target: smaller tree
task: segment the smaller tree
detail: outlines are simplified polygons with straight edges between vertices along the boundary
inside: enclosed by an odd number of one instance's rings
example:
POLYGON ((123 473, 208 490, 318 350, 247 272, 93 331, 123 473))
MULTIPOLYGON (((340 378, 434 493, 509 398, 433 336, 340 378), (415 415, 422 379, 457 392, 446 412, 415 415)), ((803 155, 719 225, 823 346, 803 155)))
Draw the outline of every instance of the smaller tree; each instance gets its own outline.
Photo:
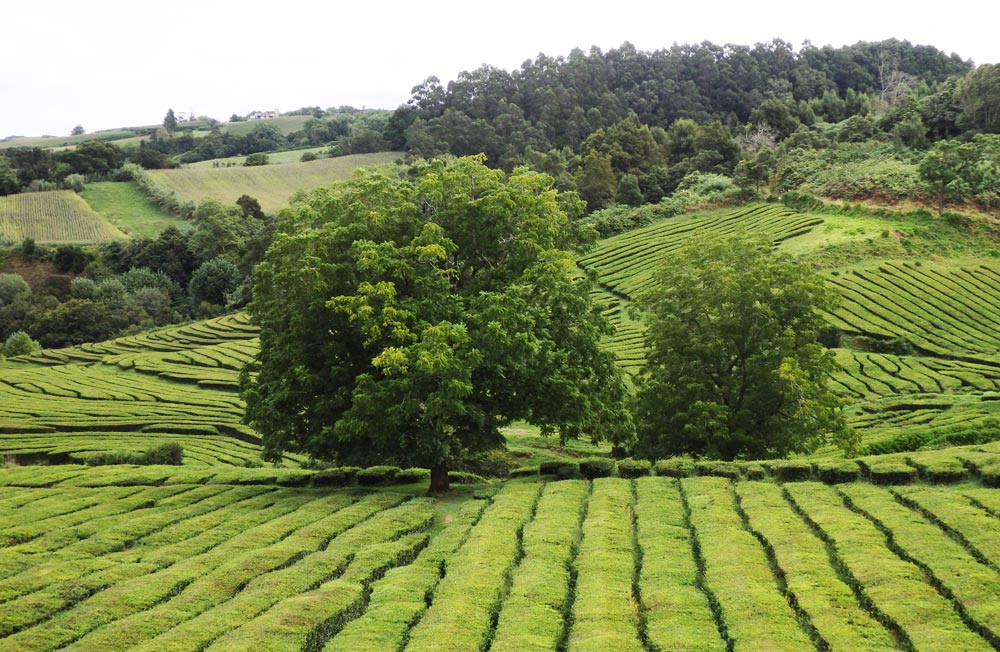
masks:
POLYGON ((918 167, 918 172, 928 191, 936 197, 939 217, 943 212, 945 200, 960 200, 972 193, 966 173, 973 158, 969 146, 960 144, 956 141, 941 141, 923 158, 918 167))
POLYGON ((173 110, 170 108, 167 113, 164 119, 163 124, 164 129, 170 134, 172 134, 177 130, 178 122, 173 110))
POLYGON ((85 130, 83 126, 79 125, 78 125, 73 128, 71 132, 71 136, 77 136, 85 134, 85 130))
POLYGON ((219 257, 208 261, 199 267, 192 275, 189 287, 189 294, 192 304, 196 306, 203 302, 216 306, 225 306, 229 296, 242 284, 243 278, 236 265, 224 258, 219 257))
POLYGON ((650 459, 685 453, 725 459, 778 457, 797 452, 808 452, 829 439, 849 450, 856 442, 841 413, 842 401, 827 388, 827 379, 836 366, 832 354, 816 340, 824 321, 820 312, 834 308, 836 296, 818 275, 808 273, 785 256, 770 253, 774 245, 764 238, 697 236, 657 272, 654 285, 638 302, 647 315, 649 357, 637 384, 635 407, 638 439, 637 453, 650 459))
POLYGON ((3 354, 7 357, 12 357, 32 354, 40 350, 40 346, 24 331, 17 331, 8 336, 2 348, 3 354))
POLYGON ((270 162, 267 154, 263 152, 256 152, 258 153, 253 153, 247 156, 244 162, 244 166, 261 166, 266 165, 270 162))

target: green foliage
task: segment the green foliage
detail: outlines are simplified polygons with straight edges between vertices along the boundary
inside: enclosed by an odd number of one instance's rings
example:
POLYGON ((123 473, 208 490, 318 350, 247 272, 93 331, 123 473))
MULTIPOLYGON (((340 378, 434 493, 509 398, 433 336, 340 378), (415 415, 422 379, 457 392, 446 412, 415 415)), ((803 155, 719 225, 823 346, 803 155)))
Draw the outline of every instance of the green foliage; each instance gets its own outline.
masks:
POLYGON ((5 356, 9 358, 18 356, 29 355, 40 351, 40 347, 28 334, 23 331, 16 331, 7 337, 0 352, 5 356))
POLYGON ((621 478, 638 478, 650 475, 652 466, 649 460, 642 460, 629 458, 618 461, 618 473, 621 478))
POLYGON ((580 475, 585 478, 590 479, 601 477, 608 477, 612 476, 615 469, 615 460, 608 458, 585 458, 579 462, 579 467, 580 475))
POLYGON ((121 464, 138 465, 182 465, 184 454, 182 445, 175 442, 169 442, 149 449, 141 453, 132 453, 120 451, 98 453, 87 458, 87 464, 92 466, 117 465, 121 464))
POLYGON ((271 458, 288 449, 339 461, 425 467, 439 473, 467 454, 499 447, 502 441, 498 426, 523 417, 566 439, 584 435, 627 441, 631 424, 623 406, 625 388, 610 356, 597 347, 605 328, 603 319, 592 309, 588 283, 577 276, 571 251, 585 245, 593 233, 570 220, 548 177, 520 170, 509 177, 485 167, 480 159, 418 163, 406 179, 390 171, 370 170, 341 185, 320 191, 281 214, 274 243, 255 273, 255 292, 249 309, 261 326, 261 352, 242 380, 248 421, 263 434, 271 458))
POLYGON ((245 158, 243 165, 247 167, 268 165, 269 161, 267 153, 263 152, 257 152, 249 155, 245 158))
POLYGON ((697 237, 660 269, 655 286, 644 295, 639 305, 648 313, 650 358, 637 383, 636 414, 639 436, 637 452, 647 459, 685 453, 728 459, 739 456, 772 457, 809 451, 828 440, 850 449, 855 436, 847 429, 840 409, 843 402, 827 388, 827 379, 836 367, 832 355, 816 341, 816 332, 823 323, 819 310, 832 310, 836 298, 819 276, 806 273, 786 257, 770 253, 771 242, 758 238, 697 237))
POLYGON ((30 297, 32 293, 31 288, 24 278, 18 274, 0 273, 0 307, 13 303, 16 299, 30 297))
POLYGON ((188 290, 190 300, 194 306, 204 302, 217 306, 223 307, 228 304, 243 280, 243 276, 235 265, 224 257, 217 257, 209 260, 197 268, 192 275, 188 290))

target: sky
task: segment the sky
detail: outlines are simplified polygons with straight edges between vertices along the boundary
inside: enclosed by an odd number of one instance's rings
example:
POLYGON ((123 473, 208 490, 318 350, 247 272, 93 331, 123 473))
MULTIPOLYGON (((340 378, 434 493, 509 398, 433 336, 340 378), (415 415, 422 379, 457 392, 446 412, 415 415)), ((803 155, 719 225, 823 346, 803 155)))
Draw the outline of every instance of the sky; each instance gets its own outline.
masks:
POLYGON ((806 40, 819 47, 893 38, 933 46, 979 64, 1000 62, 1000 3, 995 0, 955 0, 945 3, 922 0, 839 0, 828 2, 722 0, 679 2, 595 2, 591 0, 407 0, 190 1, 106 0, 3 0, 0 17, 0 136, 68 135, 77 124, 89 131, 161 123, 168 109, 227 120, 230 115, 262 110, 287 111, 306 106, 392 109, 406 102, 412 88, 433 74, 446 84, 461 72, 488 64, 511 71, 536 55, 565 56, 574 48, 610 50, 628 41, 644 52, 703 41, 748 45, 780 38, 799 50, 806 40))

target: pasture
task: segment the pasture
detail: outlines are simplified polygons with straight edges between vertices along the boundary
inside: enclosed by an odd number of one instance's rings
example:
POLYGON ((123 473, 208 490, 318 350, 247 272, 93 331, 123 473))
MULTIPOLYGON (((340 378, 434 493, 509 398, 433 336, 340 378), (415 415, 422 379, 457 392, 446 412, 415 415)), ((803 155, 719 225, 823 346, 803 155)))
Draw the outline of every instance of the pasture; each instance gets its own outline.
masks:
POLYGON ((93 210, 111 222, 122 231, 134 237, 147 238, 155 238, 165 229, 170 226, 187 229, 187 222, 174 216, 153 204, 134 182, 95 182, 87 184, 81 196, 93 210))
POLYGON ((265 212, 274 213, 287 204, 291 196, 298 191, 305 191, 340 180, 347 180, 355 169, 361 166, 390 163, 399 157, 399 153, 383 152, 384 153, 354 155, 313 161, 305 163, 299 162, 251 167, 207 168, 185 168, 170 170, 150 170, 149 175, 157 184, 173 190, 181 200, 199 201, 209 198, 228 204, 234 203, 241 195, 246 194, 256 198, 265 212))
POLYGON ((10 241, 16 243, 30 237, 38 244, 95 243, 128 238, 124 233, 92 209, 83 198, 68 189, 34 193, 24 193, 0 197, 0 232, 10 241))

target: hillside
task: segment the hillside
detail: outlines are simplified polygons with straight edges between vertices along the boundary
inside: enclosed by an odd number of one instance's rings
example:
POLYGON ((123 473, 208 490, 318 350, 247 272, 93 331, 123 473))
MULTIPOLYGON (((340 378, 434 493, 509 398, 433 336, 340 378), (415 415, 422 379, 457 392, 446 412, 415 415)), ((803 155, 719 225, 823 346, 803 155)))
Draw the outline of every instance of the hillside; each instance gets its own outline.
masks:
MULTIPOLYGON (((239 370, 255 351, 257 330, 238 315, 0 362, 0 450, 9 460, 0 477, 0 650, 216 650, 564 651, 617 650, 994 650, 1000 643, 1000 518, 1000 442, 845 459, 826 453, 809 460, 725 463, 669 459, 650 466, 594 462, 607 449, 531 449, 539 437, 512 431, 512 456, 528 465, 511 480, 463 486, 436 500, 425 497, 427 470, 348 469, 308 470, 305 458, 287 455, 280 468, 257 468, 262 442, 239 422, 243 407, 235 391, 239 370), (134 465, 150 451, 170 443, 183 449, 183 466, 134 465)), ((1000 271, 992 260, 911 257, 848 263, 825 271, 848 300, 831 318, 843 330, 841 389, 855 398, 853 422, 874 440, 936 431, 932 426, 984 420, 996 389, 993 300, 1000 271), (907 354, 876 353, 860 345, 867 341, 911 343, 907 354)), ((580 263, 596 271, 622 331, 611 343, 634 370, 642 325, 626 314, 626 297, 641 290, 652 267, 695 230, 747 228, 768 234, 806 259, 829 260, 818 232, 849 251, 867 245, 873 218, 796 212, 776 203, 671 218, 605 240, 580 263)), ((963 236, 940 229, 934 236, 958 246, 963 236)))

